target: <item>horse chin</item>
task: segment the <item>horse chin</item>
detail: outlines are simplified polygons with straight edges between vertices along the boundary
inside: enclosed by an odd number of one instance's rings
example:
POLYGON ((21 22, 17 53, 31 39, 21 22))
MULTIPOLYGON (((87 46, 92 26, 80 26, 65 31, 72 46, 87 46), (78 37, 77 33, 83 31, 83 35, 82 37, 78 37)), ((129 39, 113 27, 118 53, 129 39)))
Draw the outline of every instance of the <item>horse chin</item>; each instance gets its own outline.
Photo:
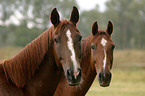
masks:
POLYGON ((110 83, 106 84, 104 83, 100 83, 100 86, 103 87, 107 87, 111 84, 110 83))
POLYGON ((75 86, 81 84, 79 83, 69 83, 70 86, 75 86))
POLYGON ((80 81, 74 80, 70 80, 72 81, 68 80, 68 85, 72 86, 76 86, 80 84, 80 81))
POLYGON ((80 84, 80 82, 81 81, 77 80, 73 79, 75 80, 66 80, 68 81, 68 85, 72 86, 76 86, 80 84))

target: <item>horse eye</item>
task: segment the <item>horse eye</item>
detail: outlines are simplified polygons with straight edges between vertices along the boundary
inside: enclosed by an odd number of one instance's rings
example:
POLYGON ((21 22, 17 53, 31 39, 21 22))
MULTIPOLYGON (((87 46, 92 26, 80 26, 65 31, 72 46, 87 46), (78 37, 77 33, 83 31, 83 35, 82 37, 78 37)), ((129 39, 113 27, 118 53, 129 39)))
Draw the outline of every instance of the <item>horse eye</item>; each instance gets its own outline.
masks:
POLYGON ((55 43, 58 43, 58 39, 56 38, 54 38, 55 43))
POLYGON ((95 49, 95 45, 91 45, 91 48, 94 50, 95 49))
POLYGON ((76 39, 78 43, 79 42, 82 40, 82 36, 78 35, 76 35, 76 39))
POLYGON ((112 47, 112 51, 115 47, 115 46, 114 44, 112 47))
POLYGON ((60 55, 59 59, 62 60, 62 57, 60 55))
POLYGON ((80 42, 82 40, 82 36, 80 36, 79 39, 80 42))

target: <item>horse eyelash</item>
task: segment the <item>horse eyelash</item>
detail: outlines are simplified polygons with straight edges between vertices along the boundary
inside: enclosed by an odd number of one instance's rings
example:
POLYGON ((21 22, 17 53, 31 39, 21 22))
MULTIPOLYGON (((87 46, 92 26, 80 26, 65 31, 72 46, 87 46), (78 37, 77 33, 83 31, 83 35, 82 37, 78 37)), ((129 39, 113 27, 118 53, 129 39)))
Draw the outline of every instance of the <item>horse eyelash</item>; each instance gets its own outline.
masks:
POLYGON ((95 45, 91 45, 91 48, 94 50, 95 49, 95 45))
POLYGON ((54 42, 57 43, 59 43, 58 38, 54 38, 54 42))

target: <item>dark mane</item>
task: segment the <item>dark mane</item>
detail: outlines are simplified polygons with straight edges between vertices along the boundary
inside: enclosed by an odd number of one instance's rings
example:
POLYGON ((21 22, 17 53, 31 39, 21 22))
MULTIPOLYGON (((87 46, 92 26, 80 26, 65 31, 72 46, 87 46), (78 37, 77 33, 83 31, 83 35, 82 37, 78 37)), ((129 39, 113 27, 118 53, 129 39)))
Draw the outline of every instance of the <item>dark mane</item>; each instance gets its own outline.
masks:
POLYGON ((7 80, 11 80, 17 87, 23 87, 26 83, 27 81, 31 79, 31 77, 35 75, 36 70, 39 70, 39 67, 41 63, 42 62, 45 55, 48 50, 49 44, 50 43, 49 40, 51 38, 50 34, 51 35, 53 28, 52 26, 51 28, 50 28, 30 43, 24 48, 15 56, 12 58, 8 60, 5 60, 3 64, 2 64, 7 80))

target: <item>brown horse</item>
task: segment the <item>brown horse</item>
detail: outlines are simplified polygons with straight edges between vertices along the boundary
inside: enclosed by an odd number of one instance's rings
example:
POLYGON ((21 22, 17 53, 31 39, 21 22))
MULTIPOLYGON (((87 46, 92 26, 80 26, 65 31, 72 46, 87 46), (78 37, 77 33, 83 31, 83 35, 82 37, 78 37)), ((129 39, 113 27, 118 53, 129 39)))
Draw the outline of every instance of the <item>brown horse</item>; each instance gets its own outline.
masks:
POLYGON ((78 85, 81 80, 81 76, 80 63, 79 61, 81 57, 81 37, 80 33, 76 27, 76 25, 79 19, 79 15, 78 11, 76 7, 73 7, 73 10, 71 14, 70 20, 62 20, 60 21, 58 12, 57 12, 56 8, 53 9, 51 13, 51 21, 53 25, 46 31, 43 33, 24 48, 15 56, 11 59, 7 60, 0 64, 0 96, 52 96, 55 91, 62 74, 63 70, 68 81, 69 85, 78 85))
POLYGON ((89 89, 93 82, 97 74, 97 77, 100 84, 100 86, 105 87, 109 86, 111 79, 111 73, 110 71, 112 67, 113 59, 113 50, 115 45, 111 39, 111 35, 113 31, 113 26, 111 22, 109 20, 108 25, 108 26, 105 32, 105 30, 98 30, 98 27, 97 22, 94 23, 92 27, 92 35, 88 36, 87 38, 83 39, 81 43, 82 57, 81 61, 82 69, 82 83, 80 83, 80 85, 74 87, 68 86, 64 77, 63 75, 62 77, 55 92, 55 95, 53 96, 85 96, 85 95, 89 89))

